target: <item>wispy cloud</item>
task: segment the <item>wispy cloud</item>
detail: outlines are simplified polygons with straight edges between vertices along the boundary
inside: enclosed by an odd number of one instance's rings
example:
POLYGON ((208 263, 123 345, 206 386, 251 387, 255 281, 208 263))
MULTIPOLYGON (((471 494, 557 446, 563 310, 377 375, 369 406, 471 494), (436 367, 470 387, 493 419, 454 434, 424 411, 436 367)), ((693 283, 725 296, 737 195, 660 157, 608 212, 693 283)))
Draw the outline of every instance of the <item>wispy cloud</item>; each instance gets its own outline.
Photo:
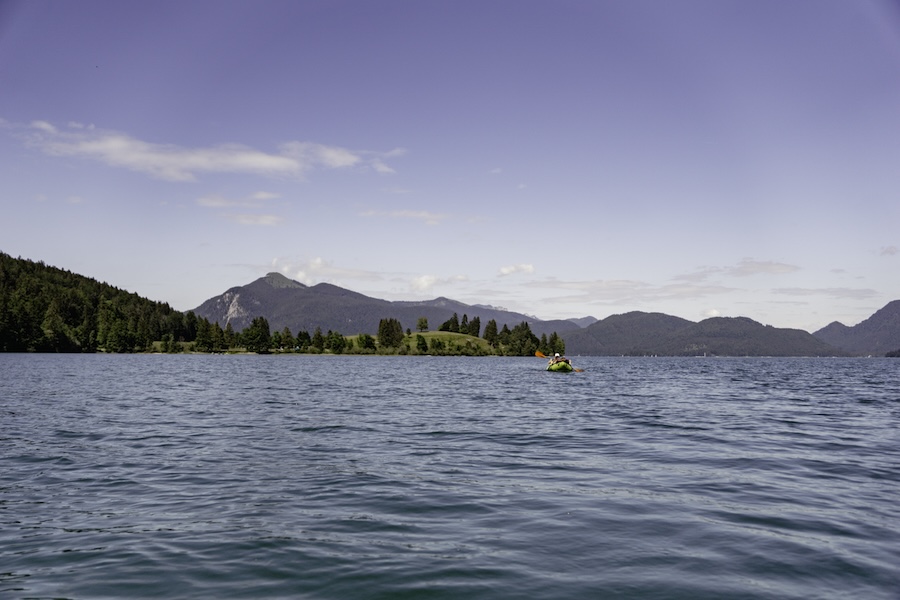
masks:
POLYGON ((431 290, 438 280, 437 276, 431 275, 422 275, 412 279, 410 282, 410 286, 414 291, 422 292, 431 290))
POLYGON ((275 199, 280 197, 280 194, 269 192, 264 191, 256 192, 250 196, 253 200, 260 201, 275 199))
POLYGON ((446 214, 429 212, 430 211, 412 210, 400 210, 388 211, 369 210, 358 213, 359 216, 368 218, 375 217, 402 219, 420 220, 427 225, 438 225, 442 221, 450 217, 446 214))
POLYGON ((307 285, 312 285, 323 282, 338 283, 342 280, 384 281, 384 275, 380 273, 358 269, 353 269, 337 266, 332 262, 321 257, 305 258, 295 258, 279 257, 272 260, 271 268, 276 270, 287 276, 307 285))
MULTIPOLYGON (((209 195, 196 199, 197 204, 203 207, 213 209, 232 209, 236 208, 251 209, 261 209, 267 200, 278 198, 278 194, 260 191, 243 198, 228 198, 218 195, 209 195)), ((221 214, 225 219, 241 225, 252 226, 275 226, 280 224, 284 221, 283 217, 272 214, 259 214, 226 212, 221 214)))
POLYGON ((275 215, 253 214, 226 214, 225 217, 230 220, 241 225, 256 226, 274 226, 279 224, 284 221, 283 217, 275 215))
POLYGON ((208 195, 197 199, 197 204, 204 207, 211 208, 224 208, 233 207, 258 208, 262 206, 266 200, 275 199, 281 197, 277 194, 266 192, 257 192, 247 197, 236 199, 231 199, 218 195, 208 195))
POLYGON ((792 273, 800 270, 800 267, 783 263, 772 261, 761 261, 745 258, 737 265, 726 269, 725 274, 737 277, 745 277, 760 274, 781 274, 792 273))
POLYGON ((897 246, 889 246, 885 247, 882 247, 880 251, 880 256, 892 256, 897 255, 900 251, 897 246))
POLYGON ((535 269, 533 265, 524 263, 520 264, 500 267, 497 277, 503 277, 518 273, 533 273, 535 269))
POLYGON ((307 142, 292 141, 282 144, 276 152, 267 152, 239 144, 225 144, 208 147, 189 148, 176 145, 147 142, 120 132, 99 129, 72 123, 64 131, 45 121, 34 121, 28 126, 27 142, 50 156, 67 156, 93 160, 107 165, 144 173, 158 179, 179 182, 196 180, 200 174, 213 173, 249 174, 268 177, 303 177, 307 172, 318 169, 337 169, 355 167, 368 167, 379 173, 392 173, 393 169, 386 164, 387 159, 402 154, 401 149, 384 153, 356 150, 307 142))
POLYGON ((699 268, 695 271, 673 277, 677 281, 700 282, 716 276, 733 277, 746 277, 763 274, 777 275, 792 273, 801 270, 798 266, 772 261, 762 261, 744 257, 738 264, 730 266, 711 266, 699 268))
POLYGON ((782 295, 799 296, 825 296, 836 299, 866 299, 876 297, 880 294, 876 290, 861 288, 780 288, 771 290, 773 293, 782 295))
POLYGON ((636 280, 611 280, 565 281, 551 278, 523 283, 524 287, 549 289, 556 291, 570 291, 568 295, 553 297, 553 303, 585 303, 602 305, 623 303, 636 305, 661 301, 684 300, 695 300, 732 292, 736 289, 720 285, 688 282, 658 285, 636 280))
POLYGON ((435 286, 442 285, 450 285, 468 281, 468 277, 464 275, 456 275, 449 277, 442 278, 434 275, 423 275, 413 278, 410 282, 410 288, 414 291, 420 293, 430 292, 435 286))

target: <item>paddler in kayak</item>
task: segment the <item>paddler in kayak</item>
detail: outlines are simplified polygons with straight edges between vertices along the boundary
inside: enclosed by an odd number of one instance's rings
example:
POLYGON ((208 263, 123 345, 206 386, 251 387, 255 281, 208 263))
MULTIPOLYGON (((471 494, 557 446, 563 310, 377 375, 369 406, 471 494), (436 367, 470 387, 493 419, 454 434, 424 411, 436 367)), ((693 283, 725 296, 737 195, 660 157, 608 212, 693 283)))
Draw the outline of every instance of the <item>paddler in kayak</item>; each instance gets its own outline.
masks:
POLYGON ((553 365, 562 362, 571 364, 569 358, 563 357, 558 353, 555 353, 553 358, 550 358, 549 365, 553 365))
MULTIPOLYGON (((577 369, 573 367, 569 359, 560 355, 557 351, 549 361, 546 369, 547 371, 568 372, 583 372, 583 369, 577 369)), ((548 357, 539 350, 534 353, 536 357, 547 359, 548 357)))

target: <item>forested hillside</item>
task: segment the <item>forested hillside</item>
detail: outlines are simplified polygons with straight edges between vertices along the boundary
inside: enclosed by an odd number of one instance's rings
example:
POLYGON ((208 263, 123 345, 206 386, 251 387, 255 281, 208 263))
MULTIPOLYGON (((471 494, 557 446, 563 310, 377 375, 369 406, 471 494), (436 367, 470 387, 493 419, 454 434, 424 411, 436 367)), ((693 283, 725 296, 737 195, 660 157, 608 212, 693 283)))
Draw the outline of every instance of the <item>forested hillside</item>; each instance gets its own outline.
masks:
POLYGON ((894 300, 876 312, 870 317, 854 326, 849 327, 839 322, 834 322, 823 328, 813 333, 815 337, 829 344, 852 354, 861 355, 882 355, 900 348, 900 300, 894 300))
POLYGON ((12 257, 0 251, 0 351, 15 352, 37 351, 42 352, 91 352, 102 349, 112 352, 127 352, 149 348, 153 341, 167 339, 194 339, 197 321, 163 303, 151 301, 101 282, 38 262, 12 257))

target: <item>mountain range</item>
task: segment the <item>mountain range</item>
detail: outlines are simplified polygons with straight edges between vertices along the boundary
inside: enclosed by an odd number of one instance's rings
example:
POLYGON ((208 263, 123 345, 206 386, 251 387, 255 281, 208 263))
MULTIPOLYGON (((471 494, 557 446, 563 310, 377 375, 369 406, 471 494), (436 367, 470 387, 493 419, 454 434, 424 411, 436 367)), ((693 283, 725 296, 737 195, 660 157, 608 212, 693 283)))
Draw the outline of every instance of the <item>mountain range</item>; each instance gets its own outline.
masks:
POLYGON ((466 314, 470 321, 477 316, 480 320, 482 328, 493 318, 500 329, 505 325, 511 328, 525 321, 537 336, 557 332, 561 337, 565 331, 580 329, 579 323, 565 320, 541 320, 531 316, 482 305, 469 305, 443 297, 425 301, 408 302, 377 299, 326 283, 308 286, 277 273, 269 274, 247 285, 231 288, 222 294, 206 301, 193 311, 196 315, 218 323, 223 327, 229 322, 236 331, 244 329, 257 316, 264 316, 274 332, 287 327, 295 334, 299 331, 313 332, 318 326, 323 332, 330 330, 347 335, 363 333, 376 335, 381 319, 392 318, 399 320, 403 328, 415 330, 419 317, 427 318, 430 329, 435 330, 455 313, 460 319, 466 314))
POLYGON ((721 356, 840 356, 848 354, 802 330, 778 328, 764 325, 745 317, 715 317, 696 323, 681 318, 658 313, 635 312, 611 316, 580 331, 570 332, 563 336, 568 354, 620 356, 625 355, 696 356, 700 355, 721 356))
POLYGON ((266 317, 273 331, 287 327, 292 331, 332 330, 347 335, 362 333, 376 334, 381 318, 396 318, 404 328, 415 329, 419 318, 426 317, 430 329, 436 329, 454 314, 480 318, 482 327, 492 318, 501 329, 504 324, 511 328, 524 321, 537 336, 555 332, 564 339, 569 355, 760 356, 820 356, 881 355, 900 348, 900 301, 893 301, 865 321, 851 328, 836 322, 812 334, 801 330, 780 328, 764 325, 745 317, 717 317, 695 322, 661 313, 629 312, 600 320, 590 317, 568 320, 546 320, 485 305, 469 305, 443 297, 417 302, 388 301, 371 297, 326 283, 308 286, 277 273, 271 273, 247 285, 234 287, 194 308, 194 314, 225 326, 228 322, 239 332, 256 316, 266 317))

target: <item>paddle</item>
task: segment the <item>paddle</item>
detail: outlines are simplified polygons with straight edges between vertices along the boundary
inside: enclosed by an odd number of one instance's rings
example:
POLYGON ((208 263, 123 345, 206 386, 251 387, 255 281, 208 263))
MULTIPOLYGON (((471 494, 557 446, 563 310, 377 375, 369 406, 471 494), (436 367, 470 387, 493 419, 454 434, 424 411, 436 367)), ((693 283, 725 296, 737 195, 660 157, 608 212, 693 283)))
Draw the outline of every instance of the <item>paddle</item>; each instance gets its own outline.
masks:
MULTIPOLYGON (((541 352, 541 351, 537 350, 539 351, 535 351, 535 356, 541 358, 547 359, 550 358, 541 352)), ((576 372, 584 372, 584 369, 574 368, 572 369, 576 372)))

